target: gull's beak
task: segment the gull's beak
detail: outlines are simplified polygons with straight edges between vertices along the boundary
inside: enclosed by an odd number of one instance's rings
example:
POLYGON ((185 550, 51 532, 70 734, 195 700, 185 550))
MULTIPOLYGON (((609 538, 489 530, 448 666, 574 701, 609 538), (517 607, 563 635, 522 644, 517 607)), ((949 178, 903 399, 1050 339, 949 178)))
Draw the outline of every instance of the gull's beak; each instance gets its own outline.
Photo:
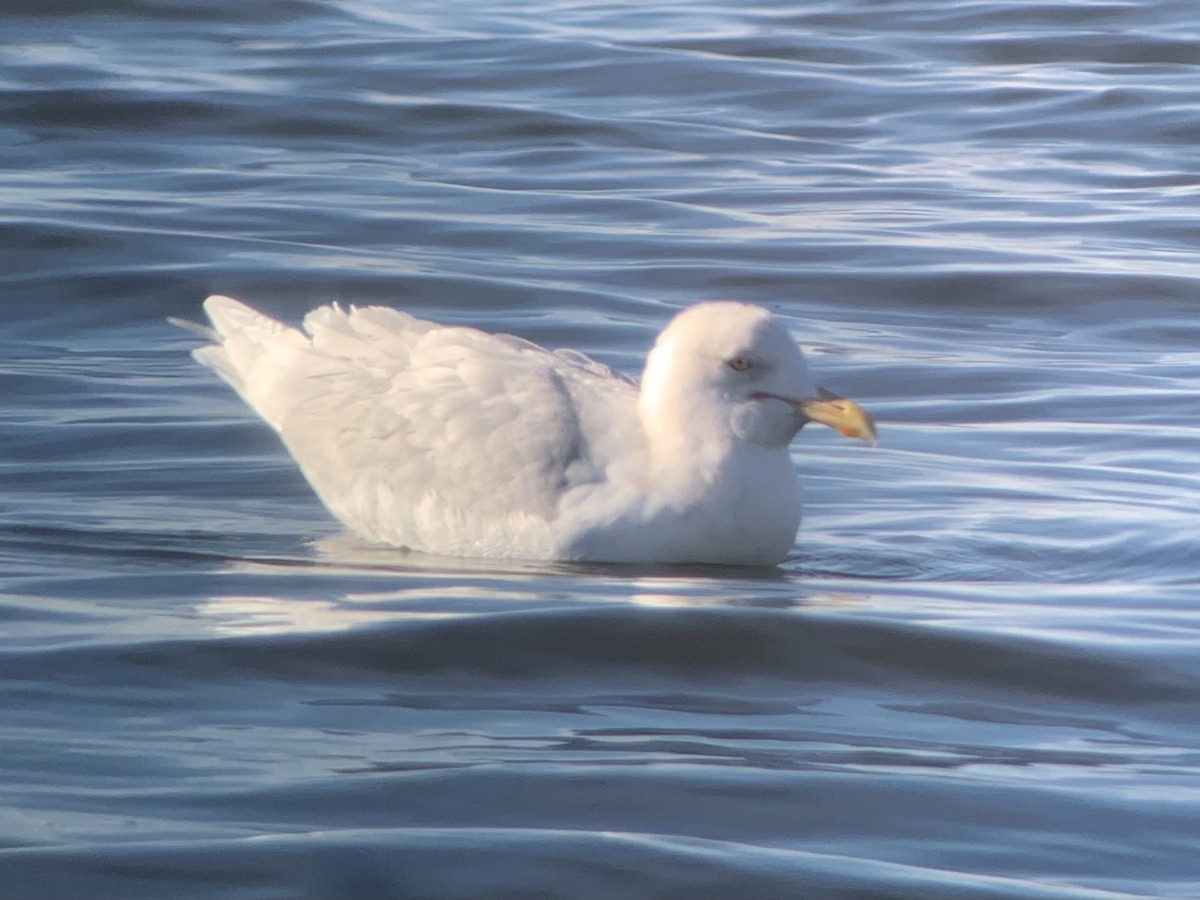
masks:
POLYGON ((829 426, 845 437, 862 439, 873 444, 877 443, 877 433, 873 419, 862 407, 852 400, 838 396, 822 387, 818 387, 818 398, 803 398, 789 401, 799 413, 809 420, 829 426))

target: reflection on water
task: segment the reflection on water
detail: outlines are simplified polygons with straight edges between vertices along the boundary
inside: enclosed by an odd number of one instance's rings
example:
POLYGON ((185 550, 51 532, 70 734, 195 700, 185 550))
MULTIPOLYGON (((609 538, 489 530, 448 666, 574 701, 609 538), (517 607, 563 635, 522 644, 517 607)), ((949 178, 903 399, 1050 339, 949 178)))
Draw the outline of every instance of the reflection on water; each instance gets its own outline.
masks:
MULTIPOLYGON (((207 625, 218 635, 236 635, 335 631, 395 618, 431 616, 439 614, 416 612, 400 613, 393 609, 381 610, 367 606, 356 609, 349 606, 356 598, 348 597, 340 604, 322 600, 304 600, 243 596, 221 596, 197 604, 197 613, 204 618, 207 625)), ((364 597, 363 604, 371 604, 383 597, 364 597)))
MULTIPOLYGON (((315 560, 309 567, 309 581, 389 586, 385 589, 347 591, 332 599, 327 589, 315 598, 234 594, 207 596, 195 609, 209 627, 223 635, 337 631, 373 623, 502 613, 553 608, 565 602, 580 607, 598 603, 673 608, 739 606, 784 609, 800 605, 854 605, 867 600, 847 592, 812 592, 783 571, 691 566, 619 566, 530 563, 437 557, 367 543, 345 532, 314 541, 315 560)), ((258 559, 228 562, 222 569, 237 579, 292 569, 294 563, 258 559)))

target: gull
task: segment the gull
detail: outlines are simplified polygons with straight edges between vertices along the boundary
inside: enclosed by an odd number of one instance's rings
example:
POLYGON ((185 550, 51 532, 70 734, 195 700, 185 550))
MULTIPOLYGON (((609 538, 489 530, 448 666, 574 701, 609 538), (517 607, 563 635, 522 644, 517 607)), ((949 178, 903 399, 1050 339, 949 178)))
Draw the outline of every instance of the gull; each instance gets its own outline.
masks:
POLYGON ((811 383, 803 354, 783 322, 763 307, 727 301, 699 303, 678 313, 658 336, 638 383, 574 350, 549 351, 524 339, 460 326, 442 326, 391 308, 327 305, 309 312, 300 329, 287 326, 228 296, 211 296, 203 304, 212 328, 175 321, 212 341, 192 352, 198 361, 216 371, 277 434, 322 502, 348 529, 367 541, 437 555, 534 560, 770 566, 780 563, 794 545, 801 517, 801 488, 788 446, 807 422, 822 422, 848 437, 876 441, 875 423, 859 405, 811 383))

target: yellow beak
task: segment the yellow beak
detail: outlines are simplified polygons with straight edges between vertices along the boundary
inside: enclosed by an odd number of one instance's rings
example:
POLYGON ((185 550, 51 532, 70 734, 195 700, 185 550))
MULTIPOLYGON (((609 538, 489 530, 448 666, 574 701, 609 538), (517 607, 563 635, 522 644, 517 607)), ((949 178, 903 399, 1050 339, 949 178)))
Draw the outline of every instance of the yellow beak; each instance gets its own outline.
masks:
POLYGON ((852 400, 837 395, 818 386, 819 398, 802 398, 790 401, 797 410, 809 420, 827 425, 846 437, 862 439, 875 445, 878 439, 875 424, 871 416, 858 404, 852 400))

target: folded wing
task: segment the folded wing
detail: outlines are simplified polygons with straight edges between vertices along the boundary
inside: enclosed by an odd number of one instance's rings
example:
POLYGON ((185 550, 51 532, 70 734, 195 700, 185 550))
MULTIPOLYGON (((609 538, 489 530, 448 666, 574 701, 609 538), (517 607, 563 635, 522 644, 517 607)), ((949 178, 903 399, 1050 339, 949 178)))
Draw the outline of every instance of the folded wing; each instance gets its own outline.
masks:
POLYGON ((216 370, 278 433, 323 501, 344 523, 369 538, 438 553, 543 556, 556 538, 552 524, 563 494, 574 487, 603 480, 607 463, 605 421, 631 421, 637 391, 629 382, 580 354, 554 354, 521 339, 460 327, 441 327, 392 309, 324 307, 307 315, 301 332, 270 319, 229 297, 209 297, 204 306, 221 341, 194 351, 198 360, 216 370))

